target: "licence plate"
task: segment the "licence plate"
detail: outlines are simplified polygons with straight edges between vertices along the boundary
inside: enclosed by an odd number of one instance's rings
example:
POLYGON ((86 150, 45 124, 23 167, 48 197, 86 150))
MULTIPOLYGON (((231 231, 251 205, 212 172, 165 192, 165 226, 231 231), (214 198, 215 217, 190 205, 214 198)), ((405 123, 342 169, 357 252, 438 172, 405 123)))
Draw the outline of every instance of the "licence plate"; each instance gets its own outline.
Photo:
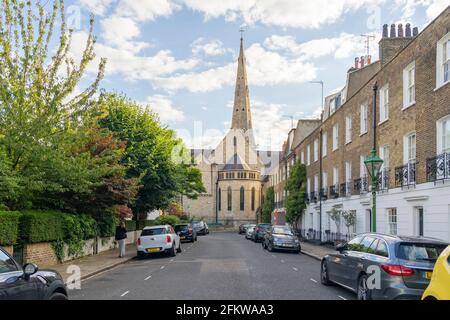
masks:
POLYGON ((154 253, 155 252, 159 252, 160 250, 160 248, 151 248, 146 250, 148 251, 146 252, 154 253))
POLYGON ((431 280, 433 272, 426 272, 425 275, 426 279, 431 280))
POLYGON ((184 236, 180 237, 181 240, 185 240, 186 238, 187 237, 184 236))
POLYGON ((292 247, 292 245, 290 244, 282 244, 283 247, 292 247))

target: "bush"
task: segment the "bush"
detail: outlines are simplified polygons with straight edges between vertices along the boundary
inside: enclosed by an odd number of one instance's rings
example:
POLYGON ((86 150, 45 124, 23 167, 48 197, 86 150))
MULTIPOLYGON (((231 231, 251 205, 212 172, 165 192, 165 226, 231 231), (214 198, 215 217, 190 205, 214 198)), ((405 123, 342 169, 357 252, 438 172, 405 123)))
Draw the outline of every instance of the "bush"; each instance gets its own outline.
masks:
POLYGON ((114 215, 109 213, 105 213, 97 218, 98 228, 98 235, 101 237, 111 237, 115 235, 115 230, 117 226, 119 223, 119 218, 114 215))
POLYGON ((155 225, 155 221, 153 220, 139 220, 141 221, 137 221, 137 230, 142 230, 146 227, 152 226, 155 225))
MULTIPOLYGON (((82 252, 84 242, 82 241, 91 239, 97 236, 98 233, 97 228, 97 223, 91 216, 83 215, 61 214, 62 218, 64 222, 64 236, 63 240, 68 246, 68 254, 76 256, 82 252)), ((62 257, 57 257, 61 260, 62 257)))
POLYGON ((16 244, 18 237, 19 231, 20 213, 16 212, 10 212, 0 211, 0 245, 7 246, 16 244))
POLYGON ((125 223, 125 227, 128 232, 132 231, 136 231, 137 229, 137 225, 136 221, 132 220, 126 220, 125 223))
POLYGON ((20 221, 20 234, 22 239, 28 243, 37 243, 54 241, 64 239, 64 214, 59 212, 49 211, 26 211, 22 213, 20 221))
POLYGON ((179 217, 178 216, 168 215, 166 216, 161 216, 156 219, 155 220, 154 225, 163 225, 168 224, 174 226, 177 224, 179 224, 181 222, 179 217))

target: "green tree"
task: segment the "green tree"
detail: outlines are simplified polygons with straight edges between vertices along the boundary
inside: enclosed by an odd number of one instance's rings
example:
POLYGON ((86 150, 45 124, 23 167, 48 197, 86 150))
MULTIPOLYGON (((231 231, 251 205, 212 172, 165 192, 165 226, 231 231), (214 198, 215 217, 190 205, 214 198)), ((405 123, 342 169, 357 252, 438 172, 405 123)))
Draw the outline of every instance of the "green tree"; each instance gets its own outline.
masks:
POLYGON ((271 216, 273 211, 275 207, 275 199, 274 188, 270 186, 267 190, 263 207, 262 214, 262 222, 265 223, 271 223, 271 216))
POLYGON ((286 218, 288 222, 296 226, 298 221, 301 217, 303 213, 306 208, 306 167, 298 160, 291 169, 289 178, 287 182, 286 189, 288 192, 286 209, 287 211, 286 218))

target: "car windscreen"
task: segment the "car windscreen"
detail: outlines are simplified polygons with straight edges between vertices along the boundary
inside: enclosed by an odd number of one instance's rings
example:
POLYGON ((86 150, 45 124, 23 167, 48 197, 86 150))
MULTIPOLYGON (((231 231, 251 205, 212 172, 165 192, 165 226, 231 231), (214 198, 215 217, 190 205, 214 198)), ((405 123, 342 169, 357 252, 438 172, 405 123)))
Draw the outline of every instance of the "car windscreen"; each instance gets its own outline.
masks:
POLYGON ((146 229, 142 230, 141 236, 149 236, 158 235, 162 235, 166 233, 166 229, 164 228, 156 228, 152 229, 146 229))
POLYGON ((274 227, 272 233, 274 234, 289 235, 293 235, 293 234, 292 230, 288 227, 274 227))
POLYGON ((189 226, 187 225, 177 225, 179 226, 175 226, 175 230, 176 232, 187 231, 189 230, 189 226))
POLYGON ((419 262, 428 261, 435 262, 439 256, 445 248, 444 245, 428 243, 400 243, 397 254, 398 258, 404 260, 415 262, 419 262))

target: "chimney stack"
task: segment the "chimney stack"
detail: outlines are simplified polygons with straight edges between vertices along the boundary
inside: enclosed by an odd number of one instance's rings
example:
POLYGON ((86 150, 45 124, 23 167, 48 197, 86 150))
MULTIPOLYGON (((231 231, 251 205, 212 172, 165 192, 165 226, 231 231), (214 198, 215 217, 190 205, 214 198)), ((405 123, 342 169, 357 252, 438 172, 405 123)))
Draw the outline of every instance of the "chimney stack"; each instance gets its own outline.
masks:
POLYGON ((396 38, 396 26, 395 24, 391 24, 390 37, 391 38, 396 38))
POLYGON ((361 68, 364 68, 365 64, 365 59, 363 55, 360 59, 360 62, 361 68))
POLYGON ((408 22, 406 25, 406 32, 405 36, 408 38, 412 37, 411 28, 410 22, 409 24, 408 22))
POLYGON ((403 26, 404 25, 400 24, 398 26, 398 36, 399 38, 403 38, 404 37, 403 26))
POLYGON ((359 57, 356 57, 355 60, 355 66, 353 66, 357 69, 359 69, 359 57))

